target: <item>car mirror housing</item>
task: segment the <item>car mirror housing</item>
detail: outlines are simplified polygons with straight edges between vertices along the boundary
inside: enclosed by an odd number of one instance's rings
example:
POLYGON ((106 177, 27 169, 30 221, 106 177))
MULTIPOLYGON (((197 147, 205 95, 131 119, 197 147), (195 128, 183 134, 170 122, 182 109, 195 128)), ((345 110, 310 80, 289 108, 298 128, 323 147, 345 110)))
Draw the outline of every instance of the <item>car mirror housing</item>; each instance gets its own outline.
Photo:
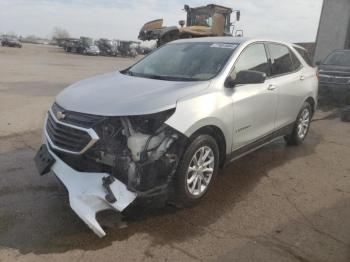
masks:
POLYGON ((242 70, 236 74, 236 76, 234 79, 232 76, 228 76, 225 81, 225 87, 230 88, 232 88, 237 85, 242 84, 253 84, 264 83, 266 79, 266 73, 261 72, 252 70, 242 70))
POLYGON ((227 88, 234 88, 234 87, 236 84, 234 77, 233 79, 232 76, 228 76, 225 81, 224 86, 227 88))
POLYGON ((318 66, 321 65, 321 61, 316 61, 315 64, 316 65, 318 66))

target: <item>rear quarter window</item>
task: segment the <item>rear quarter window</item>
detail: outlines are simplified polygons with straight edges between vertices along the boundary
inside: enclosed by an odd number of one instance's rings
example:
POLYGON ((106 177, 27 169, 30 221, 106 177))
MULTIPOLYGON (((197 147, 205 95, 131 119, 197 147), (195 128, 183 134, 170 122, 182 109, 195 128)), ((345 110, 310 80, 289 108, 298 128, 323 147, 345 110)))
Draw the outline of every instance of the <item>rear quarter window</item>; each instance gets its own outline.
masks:
POLYGON ((300 49, 302 48, 295 47, 296 50, 302 57, 309 66, 313 67, 313 64, 311 59, 308 53, 305 49, 300 49))
POLYGON ((300 61, 291 49, 290 52, 290 53, 294 67, 294 70, 297 70, 301 68, 302 66, 302 65, 300 61))

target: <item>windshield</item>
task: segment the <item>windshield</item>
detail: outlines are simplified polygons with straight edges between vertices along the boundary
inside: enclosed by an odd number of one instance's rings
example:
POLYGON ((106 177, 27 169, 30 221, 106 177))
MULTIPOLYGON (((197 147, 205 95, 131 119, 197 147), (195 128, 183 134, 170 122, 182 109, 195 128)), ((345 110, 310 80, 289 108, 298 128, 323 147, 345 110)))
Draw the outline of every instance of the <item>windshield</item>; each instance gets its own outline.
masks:
POLYGON ((138 63, 131 67, 126 73, 136 76, 175 81, 197 81, 208 80, 216 76, 221 71, 236 48, 237 48, 238 44, 226 43, 192 43, 185 43, 169 44, 160 48, 146 57, 138 63))
POLYGON ((350 52, 348 51, 336 51, 328 56, 323 63, 323 64, 328 65, 348 66, 350 66, 350 52))
POLYGON ((81 38, 81 40, 84 45, 91 46, 93 45, 93 40, 90 38, 81 38))
POLYGON ((191 14, 191 25, 193 26, 195 25, 200 26, 204 26, 211 27, 212 25, 212 17, 208 14, 202 14, 195 13, 191 14))

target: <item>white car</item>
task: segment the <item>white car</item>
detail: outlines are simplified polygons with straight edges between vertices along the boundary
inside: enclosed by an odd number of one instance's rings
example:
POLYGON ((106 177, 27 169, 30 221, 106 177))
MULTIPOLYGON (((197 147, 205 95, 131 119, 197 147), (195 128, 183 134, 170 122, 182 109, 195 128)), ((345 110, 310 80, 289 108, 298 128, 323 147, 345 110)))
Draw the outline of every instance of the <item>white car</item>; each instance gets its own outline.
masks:
POLYGON ((288 144, 300 144, 307 135, 312 117, 316 109, 318 88, 316 70, 308 65, 292 44, 267 40, 225 37, 210 37, 174 41, 163 46, 125 70, 102 75, 73 84, 58 95, 47 116, 44 129, 44 143, 34 158, 40 174, 51 173, 58 177, 68 190, 71 207, 98 236, 103 237, 105 233, 94 217, 98 211, 112 209, 120 212, 135 201, 173 201, 184 206, 196 204, 206 194, 219 170, 227 164, 281 136, 285 137, 288 144))

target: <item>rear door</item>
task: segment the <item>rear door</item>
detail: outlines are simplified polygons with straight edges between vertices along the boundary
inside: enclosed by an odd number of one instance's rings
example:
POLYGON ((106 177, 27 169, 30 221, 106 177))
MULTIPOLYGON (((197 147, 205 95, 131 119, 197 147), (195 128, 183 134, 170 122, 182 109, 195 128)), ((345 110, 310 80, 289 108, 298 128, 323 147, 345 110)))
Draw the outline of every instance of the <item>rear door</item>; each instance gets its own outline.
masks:
MULTIPOLYGON (((275 127, 275 119, 277 104, 277 96, 273 84, 268 78, 264 83, 239 85, 234 87, 232 97, 233 101, 234 119, 235 126, 233 132, 233 150, 235 150, 256 141, 273 132, 275 127)), ((265 46, 263 43, 254 43, 246 47, 242 52, 238 58, 231 73, 232 77, 235 78, 235 74, 242 70, 253 70, 266 73, 268 77, 270 74, 270 66, 268 62, 265 46)))
POLYGON ((270 58, 272 71, 270 80, 274 82, 278 98, 276 117, 276 130, 280 129, 294 123, 298 114, 301 105, 305 97, 306 88, 303 87, 305 78, 303 71, 303 66, 291 49, 283 44, 273 43, 267 43, 270 58))

